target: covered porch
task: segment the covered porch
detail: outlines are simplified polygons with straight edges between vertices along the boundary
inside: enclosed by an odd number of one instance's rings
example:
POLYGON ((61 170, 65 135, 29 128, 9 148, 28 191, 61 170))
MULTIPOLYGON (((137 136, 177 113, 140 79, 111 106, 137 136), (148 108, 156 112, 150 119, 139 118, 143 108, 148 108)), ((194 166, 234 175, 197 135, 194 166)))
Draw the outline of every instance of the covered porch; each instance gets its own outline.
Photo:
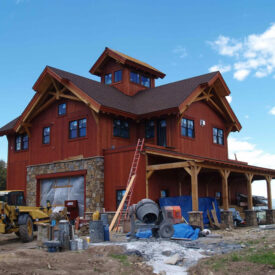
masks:
MULTIPOLYGON (((266 212, 267 223, 275 223, 275 211, 272 207, 271 180, 275 178, 275 170, 252 166, 248 165, 247 163, 233 160, 222 161, 184 154, 171 150, 152 145, 146 144, 145 148, 146 166, 146 197, 156 200, 162 195, 171 196, 191 195, 192 199, 192 210, 188 215, 199 217, 199 197, 213 197, 217 199, 223 211, 223 222, 228 225, 232 219, 229 209, 231 205, 237 205, 238 201, 238 194, 243 194, 247 195, 247 204, 245 213, 247 225, 257 225, 256 213, 253 209, 252 186, 253 181, 260 180, 264 180, 266 184, 268 204, 268 209, 266 212)), ((201 224, 201 220, 196 222, 201 224)))

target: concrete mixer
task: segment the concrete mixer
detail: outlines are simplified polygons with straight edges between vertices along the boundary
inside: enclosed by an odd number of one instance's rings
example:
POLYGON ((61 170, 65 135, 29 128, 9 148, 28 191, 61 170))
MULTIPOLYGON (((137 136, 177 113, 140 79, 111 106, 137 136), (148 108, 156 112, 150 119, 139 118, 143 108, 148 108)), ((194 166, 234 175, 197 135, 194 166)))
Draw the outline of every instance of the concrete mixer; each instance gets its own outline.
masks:
POLYGON ((129 211, 131 226, 131 237, 134 238, 136 233, 136 229, 152 229, 152 235, 155 237, 169 238, 173 236, 174 232, 173 221, 167 215, 165 208, 160 209, 158 205, 153 201, 149 199, 144 199, 135 204, 130 207, 129 211))

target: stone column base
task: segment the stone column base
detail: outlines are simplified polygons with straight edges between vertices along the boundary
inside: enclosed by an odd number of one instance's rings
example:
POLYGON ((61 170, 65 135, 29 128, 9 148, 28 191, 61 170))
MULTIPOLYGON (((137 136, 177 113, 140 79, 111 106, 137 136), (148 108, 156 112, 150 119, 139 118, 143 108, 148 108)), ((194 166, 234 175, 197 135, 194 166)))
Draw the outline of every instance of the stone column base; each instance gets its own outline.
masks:
POLYGON ((188 212, 189 216, 189 223, 191 226, 198 227, 202 230, 204 229, 203 218, 203 212, 201 211, 190 211, 192 212, 188 212))
POLYGON ((245 210, 246 225, 249 226, 256 226, 258 225, 257 220, 257 218, 256 211, 252 210, 245 210))
POLYGON ((232 211, 224 210, 226 211, 222 211, 220 212, 221 218, 221 228, 229 228, 233 227, 233 215, 232 211))
POLYGON ((266 210, 266 224, 275 224, 275 210, 273 209, 270 209, 266 210))

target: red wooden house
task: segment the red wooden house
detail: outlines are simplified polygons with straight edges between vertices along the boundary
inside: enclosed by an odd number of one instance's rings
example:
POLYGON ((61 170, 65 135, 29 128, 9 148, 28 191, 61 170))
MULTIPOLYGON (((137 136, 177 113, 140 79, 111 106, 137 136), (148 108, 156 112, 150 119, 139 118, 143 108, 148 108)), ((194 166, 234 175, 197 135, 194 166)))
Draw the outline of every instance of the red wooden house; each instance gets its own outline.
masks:
POLYGON ((100 82, 47 66, 39 77, 33 87, 35 94, 31 101, 20 116, 0 129, 0 135, 6 135, 8 140, 8 170, 7 189, 25 189, 28 205, 43 205, 48 198, 56 205, 62 205, 65 199, 78 199, 81 213, 85 211, 93 211, 98 207, 104 207, 108 211, 115 211, 125 188, 138 138, 145 138, 145 146, 141 158, 133 198, 133 203, 145 197, 155 200, 162 196, 192 195, 193 214, 198 216, 198 197, 213 197, 221 195, 221 203, 226 213, 230 205, 237 204, 237 193, 247 194, 248 222, 255 223, 255 217, 252 207, 251 185, 253 180, 267 180, 269 218, 275 220, 275 215, 271 205, 271 179, 275 177, 275 170, 252 166, 244 162, 228 159, 227 137, 231 131, 241 131, 241 125, 226 99, 230 92, 222 76, 218 71, 155 87, 155 79, 164 78, 165 74, 145 63, 113 50, 106 48, 89 72, 100 77, 100 82))

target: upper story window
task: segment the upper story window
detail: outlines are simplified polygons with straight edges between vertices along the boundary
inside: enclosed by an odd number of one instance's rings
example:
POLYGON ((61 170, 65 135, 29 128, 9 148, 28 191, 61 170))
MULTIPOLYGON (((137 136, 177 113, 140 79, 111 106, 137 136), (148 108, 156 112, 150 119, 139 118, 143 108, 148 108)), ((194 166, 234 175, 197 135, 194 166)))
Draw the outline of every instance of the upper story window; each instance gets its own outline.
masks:
POLYGON ((60 116, 65 115, 67 111, 67 107, 66 103, 61 103, 63 104, 59 104, 58 107, 58 115, 60 116))
POLYGON ((135 72, 130 72, 130 81, 144 86, 146 87, 150 87, 150 78, 148 77, 135 72))
POLYGON ((113 122, 113 135, 116 137, 129 138, 129 123, 125 120, 119 119, 115 119, 113 122))
POLYGON ((85 137, 86 136, 87 120, 86 118, 82 119, 69 122, 69 138, 72 139, 81 137, 85 137))
POLYGON ((42 140, 43 144, 50 144, 50 132, 51 128, 50 127, 46 127, 44 128, 43 129, 43 135, 42 140))
POLYGON ((17 135, 15 139, 15 149, 16 151, 27 150, 29 146, 29 139, 27 134, 23 134, 21 135, 17 135))
POLYGON ((114 76, 114 82, 118 82, 122 81, 122 70, 117 70, 119 71, 115 71, 114 76))
POLYGON ((141 85, 142 85, 146 87, 150 87, 150 78, 145 76, 141 76, 141 85))
POLYGON ((181 123, 181 135, 184 136, 192 138, 196 137, 195 136, 194 124, 194 120, 186 119, 187 118, 182 118, 181 123))
POLYGON ((217 128, 213 128, 213 143, 221 145, 224 145, 224 131, 221 129, 217 128))
POLYGON ((112 73, 108 73, 110 74, 106 74, 105 77, 105 84, 112 84, 112 73))
POLYGON ((134 72, 130 72, 130 81, 135 83, 140 84, 140 75, 139 74, 134 72))
POLYGON ((152 120, 147 120, 145 123, 145 136, 147 139, 152 138, 154 138, 155 134, 155 122, 152 120))

